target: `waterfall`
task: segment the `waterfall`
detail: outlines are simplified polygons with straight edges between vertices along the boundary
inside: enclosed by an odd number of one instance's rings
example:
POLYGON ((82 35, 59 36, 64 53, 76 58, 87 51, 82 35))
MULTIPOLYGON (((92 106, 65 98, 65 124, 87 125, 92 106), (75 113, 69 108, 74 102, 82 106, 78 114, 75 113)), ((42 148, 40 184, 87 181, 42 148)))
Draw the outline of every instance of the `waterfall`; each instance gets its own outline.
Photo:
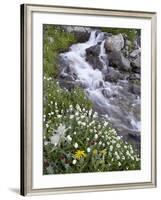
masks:
POLYGON ((108 70, 109 66, 108 61, 108 56, 106 52, 104 47, 105 43, 104 34, 103 32, 96 34, 96 31, 92 31, 88 41, 84 43, 78 43, 71 46, 69 51, 60 55, 69 61, 70 65, 70 69, 73 73, 77 75, 76 82, 82 83, 82 85, 86 85, 84 90, 88 97, 93 103, 94 107, 98 112, 102 116, 106 117, 109 122, 123 134, 131 132, 140 132, 140 120, 136 113, 136 109, 140 107, 140 99, 139 97, 124 90, 123 84, 125 85, 129 84, 127 80, 120 80, 116 83, 109 82, 104 80, 104 72, 108 70), (99 59, 103 66, 103 70, 95 69, 94 70, 93 66, 86 61, 86 49, 96 45, 100 45, 100 50, 99 59))

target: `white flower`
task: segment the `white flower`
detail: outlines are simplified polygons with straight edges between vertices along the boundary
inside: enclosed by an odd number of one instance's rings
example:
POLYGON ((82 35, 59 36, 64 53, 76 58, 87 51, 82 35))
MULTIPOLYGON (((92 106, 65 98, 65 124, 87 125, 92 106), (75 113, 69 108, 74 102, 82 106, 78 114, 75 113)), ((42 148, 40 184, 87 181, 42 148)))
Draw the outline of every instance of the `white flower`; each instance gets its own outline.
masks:
POLYGON ((76 135, 76 132, 72 133, 75 135, 76 135))
POLYGON ((118 166, 121 166, 121 162, 118 162, 118 166))
POLYGON ((88 113, 89 113, 89 115, 90 117, 92 113, 92 109, 90 109, 88 113))
POLYGON ((65 125, 60 124, 58 128, 55 130, 54 128, 53 133, 53 134, 50 138, 51 144, 55 145, 56 146, 58 144, 60 144, 61 139, 64 139, 65 132, 69 129, 67 128, 66 130, 65 125))
POLYGON ((87 141, 89 141, 89 138, 86 138, 87 141))
POLYGON ((78 147, 78 143, 75 143, 74 146, 77 150, 78 147))
POLYGON ((74 159, 72 162, 74 166, 76 164, 77 160, 74 159))
POLYGON ((97 139, 98 138, 98 134, 95 134, 94 138, 97 139))
POLYGON ((102 143, 102 141, 100 141, 99 144, 100 146, 102 143))
POLYGON ((75 116, 78 116, 79 114, 79 112, 77 112, 76 111, 75 116))
POLYGON ((118 148, 120 148, 121 147, 119 143, 115 146, 118 148))
POLYGON ((105 147, 105 143, 103 143, 102 146, 105 147))
POLYGON ((68 135, 67 138, 68 141, 72 141, 72 139, 70 135, 68 135))
POLYGON ((46 124, 47 129, 49 126, 49 124, 46 124))
POLYGON ((105 128, 108 124, 108 122, 105 121, 104 124, 105 128))
POLYGON ((68 118, 73 119, 74 117, 74 115, 70 115, 70 117, 68 118))
POLYGON ((114 146, 110 145, 110 151, 113 151, 113 147, 114 146))
POLYGON ((88 153, 92 150, 88 147, 87 150, 88 153))
POLYGON ((57 118, 61 118, 63 116, 61 115, 57 115, 57 118))

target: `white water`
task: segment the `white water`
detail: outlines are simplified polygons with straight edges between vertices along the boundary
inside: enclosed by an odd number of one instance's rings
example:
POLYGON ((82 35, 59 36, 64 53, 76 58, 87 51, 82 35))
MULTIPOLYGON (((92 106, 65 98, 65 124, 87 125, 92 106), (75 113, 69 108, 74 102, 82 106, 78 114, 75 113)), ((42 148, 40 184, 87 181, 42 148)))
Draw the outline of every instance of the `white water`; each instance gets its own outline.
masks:
MULTIPOLYGON (((92 101, 96 110, 98 110, 100 114, 106 116, 109 121, 119 130, 134 131, 140 132, 140 122, 135 115, 134 112, 129 112, 129 107, 135 110, 135 106, 140 106, 140 100, 136 101, 138 103, 134 103, 133 100, 128 102, 128 94, 124 94, 124 88, 119 84, 114 84, 103 80, 104 76, 103 71, 108 70, 107 60, 108 62, 108 56, 105 51, 104 44, 105 42, 104 37, 104 33, 99 33, 96 37, 96 31, 92 31, 88 42, 75 44, 70 47, 70 51, 65 53, 61 54, 61 56, 68 60, 70 64, 70 68, 77 76, 76 82, 81 83, 85 86, 85 90, 87 95, 92 101), (100 53, 99 58, 103 65, 103 70, 101 71, 98 69, 94 69, 86 60, 86 49, 97 44, 100 43, 100 53)), ((128 84, 128 81, 124 81, 125 84, 128 84)))

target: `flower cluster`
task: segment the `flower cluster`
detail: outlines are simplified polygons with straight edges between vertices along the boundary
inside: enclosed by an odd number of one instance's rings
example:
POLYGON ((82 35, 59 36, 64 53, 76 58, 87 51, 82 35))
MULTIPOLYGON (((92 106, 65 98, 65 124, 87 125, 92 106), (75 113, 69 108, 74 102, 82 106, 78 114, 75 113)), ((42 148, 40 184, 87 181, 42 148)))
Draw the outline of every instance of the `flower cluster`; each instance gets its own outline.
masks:
POLYGON ((97 113, 93 111, 90 103, 80 90, 70 92, 60 88, 59 84, 49 78, 45 78, 44 83, 46 84, 44 103, 44 173, 47 174, 76 173, 85 172, 111 171, 130 170, 136 170, 140 169, 140 158, 136 151, 131 145, 124 141, 104 118, 100 118, 97 113), (52 84, 53 90, 49 88, 52 84), (80 96, 78 98, 78 92, 80 96))

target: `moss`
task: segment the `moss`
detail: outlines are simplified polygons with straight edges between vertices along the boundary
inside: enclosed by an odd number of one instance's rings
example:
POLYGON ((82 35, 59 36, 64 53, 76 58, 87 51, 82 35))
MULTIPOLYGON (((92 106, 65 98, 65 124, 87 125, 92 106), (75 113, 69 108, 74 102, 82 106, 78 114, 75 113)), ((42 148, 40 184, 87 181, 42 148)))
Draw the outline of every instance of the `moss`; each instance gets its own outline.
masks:
POLYGON ((62 26, 54 25, 45 25, 47 24, 43 25, 43 55, 44 61, 43 65, 44 69, 44 73, 48 76, 56 77, 58 73, 58 69, 57 65, 58 59, 58 54, 62 52, 66 51, 69 46, 77 42, 76 38, 73 33, 71 33, 65 32, 62 26))
POLYGON ((114 35, 116 35, 120 33, 124 35, 125 33, 127 36, 128 40, 132 41, 132 42, 136 39, 137 35, 140 35, 140 29, 133 29, 119 28, 113 28, 103 27, 102 26, 101 31, 110 33, 114 35))

